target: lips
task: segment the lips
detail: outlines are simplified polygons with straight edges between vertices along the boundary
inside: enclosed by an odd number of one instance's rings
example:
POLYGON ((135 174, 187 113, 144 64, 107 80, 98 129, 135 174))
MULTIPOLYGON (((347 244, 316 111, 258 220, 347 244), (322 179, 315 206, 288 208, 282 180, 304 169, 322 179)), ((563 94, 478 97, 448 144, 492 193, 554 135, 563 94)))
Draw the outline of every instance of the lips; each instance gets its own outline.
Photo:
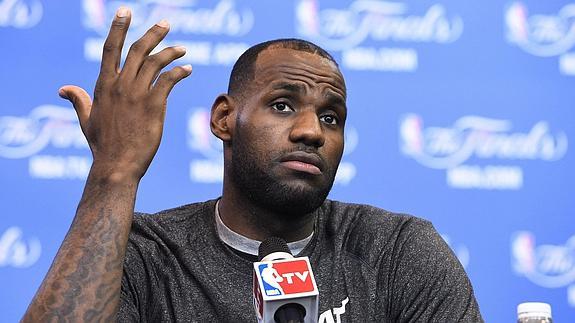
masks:
POLYGON ((322 174, 324 168, 324 164, 322 159, 317 154, 313 153, 309 153, 301 151, 297 151, 288 154, 284 156, 280 159, 280 162, 283 166, 296 171, 307 173, 314 175, 318 175, 322 174))

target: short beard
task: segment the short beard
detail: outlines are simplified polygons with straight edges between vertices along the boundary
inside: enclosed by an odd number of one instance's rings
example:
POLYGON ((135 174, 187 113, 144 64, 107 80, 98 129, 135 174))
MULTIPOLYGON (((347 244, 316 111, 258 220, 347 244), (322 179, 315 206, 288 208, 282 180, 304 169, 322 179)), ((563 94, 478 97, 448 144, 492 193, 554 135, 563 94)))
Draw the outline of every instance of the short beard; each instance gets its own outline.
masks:
MULTIPOLYGON (((255 145, 245 144, 250 140, 245 140, 237 127, 232 148, 231 175, 238 190, 253 203, 276 214, 292 217, 303 216, 312 212, 321 206, 327 197, 333 185, 336 170, 328 166, 324 171, 328 176, 328 180, 320 185, 312 187, 308 186, 293 186, 280 182, 269 174, 264 167, 272 167, 270 163, 280 156, 268 156, 267 160, 259 160, 260 152, 254 151, 255 145)), ((300 150, 305 150, 305 146, 300 150)))

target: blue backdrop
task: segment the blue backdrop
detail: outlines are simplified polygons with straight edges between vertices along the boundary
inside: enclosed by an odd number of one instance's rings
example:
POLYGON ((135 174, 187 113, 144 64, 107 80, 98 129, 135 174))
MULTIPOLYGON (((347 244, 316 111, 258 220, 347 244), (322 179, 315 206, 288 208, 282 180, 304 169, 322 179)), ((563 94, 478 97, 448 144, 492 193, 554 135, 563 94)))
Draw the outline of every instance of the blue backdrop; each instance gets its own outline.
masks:
POLYGON ((485 1, 427 0, 411 1, 252 1, 230 0, 206 1, 182 0, 115 1, 93 0, 73 1, 0 0, 0 251, 0 321, 18 321, 45 274, 71 222, 92 159, 71 106, 56 95, 60 85, 77 84, 91 91, 98 72, 102 44, 115 9, 124 3, 133 9, 133 24, 128 37, 133 40, 161 18, 169 19, 172 31, 162 45, 185 45, 189 53, 178 62, 194 65, 193 75, 177 86, 170 97, 163 143, 139 190, 136 209, 149 212, 219 196, 221 188, 222 164, 220 143, 209 132, 207 117, 214 97, 225 90, 231 66, 242 51, 256 42, 282 37, 301 37, 315 42, 334 54, 347 80, 349 117, 346 133, 346 151, 330 198, 376 205, 394 211, 407 212, 431 220, 455 252, 471 277, 484 318, 489 322, 514 322, 517 303, 525 301, 549 301, 556 322, 575 321, 575 200, 571 183, 575 182, 574 155, 569 145, 575 135, 575 4, 564 1, 485 1))

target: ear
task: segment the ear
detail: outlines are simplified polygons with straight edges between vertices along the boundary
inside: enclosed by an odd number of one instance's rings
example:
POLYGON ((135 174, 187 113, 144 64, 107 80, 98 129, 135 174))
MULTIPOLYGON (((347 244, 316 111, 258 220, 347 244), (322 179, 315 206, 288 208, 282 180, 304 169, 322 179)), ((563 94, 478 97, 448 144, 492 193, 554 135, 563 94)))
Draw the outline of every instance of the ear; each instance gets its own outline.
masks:
POLYGON ((236 108, 234 99, 226 94, 222 94, 217 97, 212 106, 210 124, 211 130, 213 134, 225 143, 230 141, 232 136, 235 123, 235 113, 236 108))

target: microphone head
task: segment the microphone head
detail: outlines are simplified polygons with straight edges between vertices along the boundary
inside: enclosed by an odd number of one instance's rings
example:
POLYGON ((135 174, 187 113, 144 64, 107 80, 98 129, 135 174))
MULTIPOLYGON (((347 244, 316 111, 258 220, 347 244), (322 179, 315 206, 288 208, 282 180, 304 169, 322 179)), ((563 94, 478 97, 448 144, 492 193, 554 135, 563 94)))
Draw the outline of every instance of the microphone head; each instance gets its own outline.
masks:
POLYGON ((274 314, 274 321, 278 323, 289 322, 304 322, 306 314, 306 308, 300 304, 296 303, 288 303, 279 307, 274 314))
POLYGON ((277 252, 283 252, 287 253, 291 255, 292 254, 285 240, 281 238, 277 237, 270 237, 261 243, 258 249, 258 260, 260 261, 269 254, 277 252))
POLYGON ((294 258, 285 240, 277 237, 271 237, 262 242, 259 247, 258 257, 260 261, 253 264, 254 269, 253 280, 253 298, 255 311, 259 323, 280 322, 312 322, 314 317, 316 323, 318 316, 318 297, 319 293, 308 257, 294 258))

